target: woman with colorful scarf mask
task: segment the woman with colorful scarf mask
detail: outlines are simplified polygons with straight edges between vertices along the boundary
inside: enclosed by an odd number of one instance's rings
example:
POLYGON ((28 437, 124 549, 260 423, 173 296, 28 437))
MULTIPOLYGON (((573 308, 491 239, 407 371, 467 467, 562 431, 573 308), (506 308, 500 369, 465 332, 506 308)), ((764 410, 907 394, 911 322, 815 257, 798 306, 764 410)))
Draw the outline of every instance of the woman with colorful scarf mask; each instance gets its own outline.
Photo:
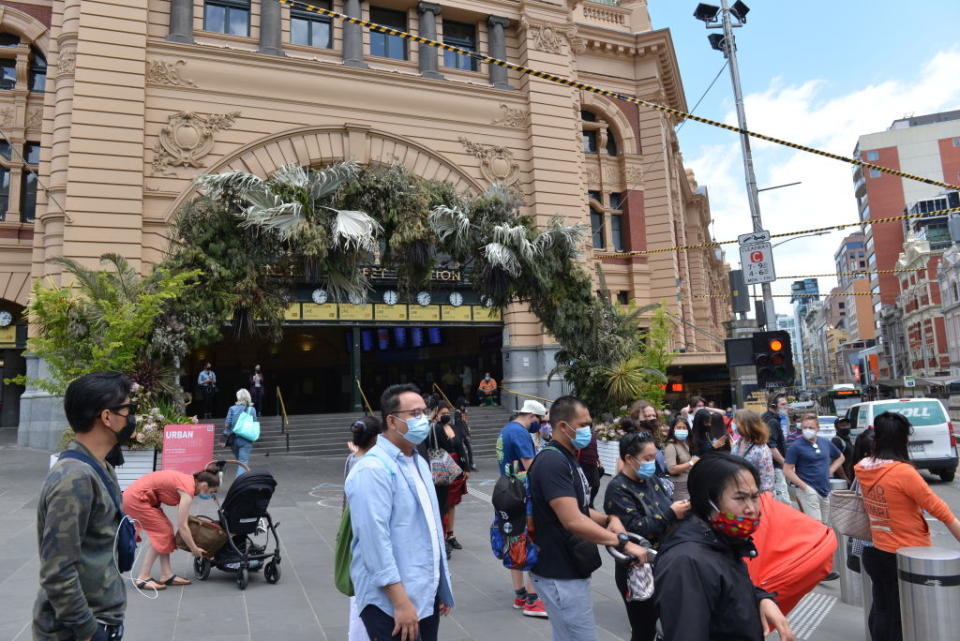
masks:
POLYGON ((689 474, 688 484, 691 500, 691 514, 676 527, 663 543, 654 570, 655 599, 659 608, 665 641, 762 641, 771 628, 776 629, 783 641, 794 641, 795 637, 772 595, 754 586, 743 558, 757 555, 750 536, 756 529, 761 519, 760 508, 759 476, 756 469, 744 459, 726 453, 712 452, 703 457, 689 474))

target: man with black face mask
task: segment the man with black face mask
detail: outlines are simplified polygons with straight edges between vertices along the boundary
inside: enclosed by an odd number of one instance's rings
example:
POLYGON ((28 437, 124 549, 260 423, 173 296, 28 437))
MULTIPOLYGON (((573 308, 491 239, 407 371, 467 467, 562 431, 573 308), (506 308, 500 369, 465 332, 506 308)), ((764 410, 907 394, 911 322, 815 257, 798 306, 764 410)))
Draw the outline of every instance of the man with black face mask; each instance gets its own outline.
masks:
POLYGON ((115 641, 122 638, 126 598, 122 578, 115 565, 115 540, 120 514, 111 494, 119 496, 120 490, 112 466, 104 461, 114 447, 128 442, 136 427, 136 405, 130 398, 132 384, 124 375, 114 372, 99 372, 86 375, 72 382, 66 390, 64 405, 67 420, 77 437, 66 447, 106 470, 105 477, 83 460, 64 457, 52 467, 46 478, 39 497, 37 520, 40 563, 40 589, 34 606, 33 639, 40 640, 115 641), (105 485, 103 478, 109 479, 111 487, 105 485))

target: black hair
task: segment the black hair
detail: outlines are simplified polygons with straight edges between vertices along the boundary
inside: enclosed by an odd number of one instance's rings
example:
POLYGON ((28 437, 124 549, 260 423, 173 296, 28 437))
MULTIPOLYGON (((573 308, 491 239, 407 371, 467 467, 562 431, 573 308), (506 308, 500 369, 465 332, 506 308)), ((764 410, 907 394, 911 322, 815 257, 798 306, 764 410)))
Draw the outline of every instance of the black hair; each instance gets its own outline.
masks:
POLYGON ((695 409, 697 404, 701 402, 706 406, 707 402, 703 396, 695 395, 690 397, 689 401, 689 405, 691 409, 695 409))
POLYGON ((374 442, 379 434, 382 432, 381 421, 377 418, 373 416, 365 416, 354 421, 351 427, 352 441, 354 445, 361 449, 368 449, 374 442))
POLYGON ((387 416, 398 411, 401 403, 399 399, 400 395, 409 392, 420 394, 419 388, 410 382, 405 384, 395 384, 387 387, 381 395, 380 404, 383 425, 386 425, 387 416))
POLYGON ((783 393, 773 393, 768 396, 767 404, 769 408, 777 409, 779 403, 779 399, 782 398, 786 399, 787 395, 783 393))
POLYGON ((690 431, 690 442, 694 453, 701 456, 714 448, 705 449, 710 442, 725 435, 726 431, 724 424, 724 416, 720 413, 711 411, 704 409, 696 411, 690 431))
POLYGON ((579 409, 586 406, 581 400, 573 396, 567 395, 556 399, 552 405, 550 410, 551 424, 556 425, 565 421, 568 425, 574 420, 579 409))
POLYGON ((102 371, 87 374, 71 382, 67 388, 64 399, 64 409, 68 423, 75 433, 87 433, 93 428, 95 420, 103 410, 114 408, 124 403, 131 393, 132 383, 129 378, 118 372, 102 371))
POLYGON ((875 435, 874 430, 866 429, 857 438, 853 447, 851 468, 865 458, 870 457, 873 451, 875 435))
POLYGON ((744 470, 748 471, 753 477, 758 488, 760 484, 759 474, 756 468, 744 458, 723 452, 712 452, 702 457, 688 474, 688 489, 693 513, 707 521, 715 510, 714 506, 719 507, 720 499, 728 484, 744 470))
POLYGON ((626 434, 635 433, 639 430, 638 422, 631 418, 622 418, 619 423, 619 429, 623 431, 626 434))
POLYGON ((619 454, 621 459, 625 460, 626 456, 632 456, 636 457, 645 447, 649 443, 656 445, 656 441, 651 433, 644 431, 634 432, 625 434, 619 441, 619 454))
POLYGON ((874 418, 874 441, 873 454, 875 458, 888 459, 905 462, 909 462, 908 443, 912 428, 908 419, 901 414, 889 411, 885 411, 874 418))
POLYGON ((209 463, 206 468, 193 474, 196 483, 206 482, 210 488, 219 488, 220 484, 220 479, 219 474, 220 468, 217 463, 209 463))

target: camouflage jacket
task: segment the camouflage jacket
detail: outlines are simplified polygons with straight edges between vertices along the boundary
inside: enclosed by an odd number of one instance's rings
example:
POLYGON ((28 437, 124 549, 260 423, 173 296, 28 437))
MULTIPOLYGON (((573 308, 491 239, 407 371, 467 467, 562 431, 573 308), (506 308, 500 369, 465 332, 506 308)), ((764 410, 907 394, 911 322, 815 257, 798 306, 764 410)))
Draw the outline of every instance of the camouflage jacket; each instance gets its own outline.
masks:
MULTIPOLYGON (((83 461, 68 459, 57 462, 48 473, 39 498, 37 518, 40 564, 40 589, 34 607, 33 631, 35 641, 47 641, 89 638, 97 631, 97 621, 109 624, 122 623, 126 602, 125 587, 114 561, 115 537, 119 522, 118 511, 109 492, 96 471, 83 461)), ((67 448, 92 456, 84 446, 74 441, 67 448)), ((112 466, 106 464, 108 475, 117 484, 112 466)), ((115 489, 119 496, 118 484, 115 489)))

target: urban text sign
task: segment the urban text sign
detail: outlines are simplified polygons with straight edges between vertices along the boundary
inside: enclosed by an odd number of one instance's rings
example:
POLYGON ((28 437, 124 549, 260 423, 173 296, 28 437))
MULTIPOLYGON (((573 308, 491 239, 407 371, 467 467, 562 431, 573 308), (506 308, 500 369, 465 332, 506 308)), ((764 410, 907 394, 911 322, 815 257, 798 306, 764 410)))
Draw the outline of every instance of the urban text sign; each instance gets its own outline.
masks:
POLYGON ((166 470, 172 469, 191 474, 204 469, 205 465, 213 459, 214 449, 214 425, 208 424, 187 424, 183 425, 167 425, 164 429, 164 433, 161 469, 166 470))
POLYGON ((771 282, 776 280, 769 232, 765 230, 759 232, 743 234, 738 237, 740 250, 741 264, 746 285, 771 282))

